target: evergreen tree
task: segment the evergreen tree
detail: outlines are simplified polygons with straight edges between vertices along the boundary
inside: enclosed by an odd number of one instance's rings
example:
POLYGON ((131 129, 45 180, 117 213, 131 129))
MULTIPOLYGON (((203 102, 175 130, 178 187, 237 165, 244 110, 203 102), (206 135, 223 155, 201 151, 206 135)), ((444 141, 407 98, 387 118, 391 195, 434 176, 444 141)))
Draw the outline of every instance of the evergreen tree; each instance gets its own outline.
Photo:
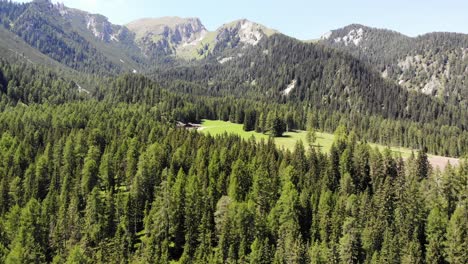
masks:
POLYGON ((41 263, 45 262, 45 253, 44 246, 46 246, 45 241, 46 235, 44 227, 44 223, 41 222, 40 204, 35 199, 31 199, 21 211, 21 215, 19 224, 19 228, 12 242, 11 249, 5 260, 5 263, 41 263))
POLYGON ((429 173, 430 166, 427 155, 426 150, 426 148, 424 148, 424 149, 418 152, 417 159, 417 170, 418 176, 420 179, 424 179, 428 177, 429 173))
POLYGON ((286 126, 283 120, 278 117, 275 117, 272 122, 270 131, 272 136, 275 137, 281 137, 285 131, 286 130, 286 126))
POLYGON ((446 258, 449 263, 461 263, 465 262, 468 258, 467 248, 468 246, 468 227, 467 222, 468 216, 468 212, 466 208, 466 203, 461 202, 457 207, 455 211, 450 218, 447 228, 446 237, 446 258))
POLYGON ((306 134, 307 143, 310 145, 308 146, 313 146, 317 138, 315 126, 315 118, 314 116, 310 111, 307 115, 307 121, 306 125, 307 135, 306 134))
POLYGON ((343 235, 340 239, 340 259, 341 263, 360 263, 360 243, 358 233, 357 222, 355 218, 349 217, 345 222, 343 228, 343 235))
POLYGON ((445 240, 444 236, 446 231, 447 221, 443 214, 438 207, 434 207, 430 212, 427 219, 427 225, 426 234, 427 240, 426 251, 426 263, 445 263, 444 254, 444 248, 445 240))

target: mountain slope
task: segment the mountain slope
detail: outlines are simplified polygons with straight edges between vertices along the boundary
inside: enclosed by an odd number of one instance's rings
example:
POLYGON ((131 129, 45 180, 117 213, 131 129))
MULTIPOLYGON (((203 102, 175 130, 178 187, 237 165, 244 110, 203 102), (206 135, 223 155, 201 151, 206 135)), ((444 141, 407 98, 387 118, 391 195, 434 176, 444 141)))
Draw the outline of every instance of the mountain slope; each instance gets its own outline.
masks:
POLYGON ((468 35, 452 33, 431 33, 412 38, 393 31, 372 28, 354 24, 338 30, 334 30, 323 36, 320 43, 349 52, 358 58, 368 62, 377 68, 383 76, 408 89, 418 91, 430 95, 437 96, 453 103, 460 103, 464 108, 468 108, 468 35))
POLYGON ((304 102, 317 108, 350 113, 358 113, 366 115, 380 115, 385 118, 398 119, 405 119, 421 122, 437 121, 441 124, 456 124, 461 127, 466 127, 466 113, 460 111, 456 106, 443 103, 427 95, 407 91, 394 83, 386 80, 368 64, 361 61, 345 53, 320 45, 303 43, 283 35, 275 35, 260 41, 257 45, 243 50, 243 55, 235 57, 229 61, 222 63, 216 60, 209 60, 197 66, 186 66, 157 71, 154 77, 159 81, 182 91, 187 91, 208 95, 225 96, 234 95, 242 97, 281 102, 304 102))
POLYGON ((266 27, 244 19, 231 22, 222 26, 215 31, 209 32, 198 18, 167 17, 151 19, 143 19, 132 22, 125 26, 114 25, 104 16, 66 7, 62 4, 54 4, 48 0, 36 0, 23 4, 4 1, 0 1, 0 23, 4 28, 20 38, 29 45, 50 58, 68 67, 85 73, 114 75, 126 72, 139 72, 147 69, 150 64, 158 64, 173 60, 188 60, 205 58, 211 56, 228 57, 224 54, 238 53, 239 49, 249 46, 255 45, 264 37, 270 36, 276 32, 266 27))
POLYGON ((109 28, 118 28, 119 26, 105 26, 110 25, 104 17, 97 15, 92 15, 82 11, 67 8, 61 5, 54 5, 46 0, 37 0, 30 3, 22 4, 1 1, 0 6, 3 11, 0 20, 4 27, 21 38, 27 43, 49 57, 67 66, 80 71, 93 74, 101 73, 112 74, 131 71, 144 61, 138 58, 139 54, 135 52, 136 47, 127 46, 132 41, 126 41, 130 33, 122 27, 110 42, 107 37, 109 28), (97 30, 101 25, 101 31, 97 30), (127 66, 125 60, 129 62, 127 66))
POLYGON ((4 63, 18 64, 22 64, 30 66, 36 69, 41 68, 45 68, 55 72, 55 74, 75 83, 75 88, 84 91, 93 91, 96 87, 95 78, 85 73, 80 72, 69 67, 49 57, 38 50, 31 46, 18 36, 6 29, 0 26, 0 60, 4 61, 4 63))
POLYGON ((221 55, 229 51, 236 50, 246 46, 255 46, 263 38, 273 35, 276 31, 245 19, 237 20, 223 25, 216 30, 211 32, 207 30, 198 18, 162 17, 164 18, 147 18, 134 21, 125 26, 134 33, 136 42, 141 48, 147 56, 154 58, 170 55, 180 59, 197 59, 204 58, 211 55, 221 55))
POLYGON ((58 62, 43 54, 36 49, 32 47, 28 44, 22 39, 10 31, 0 26, 0 52, 2 58, 9 61, 22 61, 26 63, 46 65, 46 66, 56 68, 62 68, 66 67, 58 62))
POLYGON ((125 26, 112 25, 106 17, 54 4, 46 0, 37 0, 26 5, 2 1, 0 20, 2 24, 11 34, 4 34, 10 39, 14 34, 34 49, 67 67, 84 73, 114 75, 126 72, 138 72, 151 73, 153 65, 156 70, 154 76, 168 85, 175 86, 171 81, 183 81, 206 88, 193 88, 202 94, 235 95, 251 98, 272 99, 279 102, 297 101, 313 103, 317 107, 367 114, 376 114, 391 118, 407 118, 421 122, 442 117, 441 124, 455 124, 465 126, 463 115, 460 111, 447 109, 466 108, 467 92, 466 35, 456 34, 430 34, 416 38, 410 38, 393 31, 373 29, 359 25, 352 25, 342 29, 333 31, 321 40, 320 44, 307 44, 285 36, 279 36, 276 31, 245 19, 234 21, 224 25, 212 32, 207 31, 199 19, 171 17, 138 20, 125 26), (437 96, 445 100, 446 105, 425 95, 409 93, 405 90, 411 90, 437 96), (168 61, 178 61, 171 65, 168 61))
POLYGON ((134 21, 126 25, 127 28, 135 34, 135 40, 136 42, 147 56, 152 57, 162 56, 176 54, 197 45, 205 37, 208 32, 198 18, 162 17, 164 18, 147 18, 134 21))

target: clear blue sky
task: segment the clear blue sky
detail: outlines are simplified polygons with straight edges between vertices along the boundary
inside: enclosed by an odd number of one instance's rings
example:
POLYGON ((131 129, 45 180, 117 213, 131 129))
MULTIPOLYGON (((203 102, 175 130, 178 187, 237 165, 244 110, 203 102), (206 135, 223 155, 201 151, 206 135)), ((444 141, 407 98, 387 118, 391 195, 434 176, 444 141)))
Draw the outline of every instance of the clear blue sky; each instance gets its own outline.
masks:
POLYGON ((112 23, 124 24, 136 19, 146 17, 176 16, 185 17, 199 17, 207 29, 213 30, 224 23, 241 18, 246 18, 278 30, 288 35, 301 39, 316 39, 329 30, 339 28, 352 23, 358 23, 374 27, 386 28, 398 31, 410 36, 414 36, 435 31, 446 31, 468 33, 468 0, 305 0, 161 0, 53 0, 53 2, 63 2, 67 6, 81 9, 89 12, 102 14, 108 17, 112 23))

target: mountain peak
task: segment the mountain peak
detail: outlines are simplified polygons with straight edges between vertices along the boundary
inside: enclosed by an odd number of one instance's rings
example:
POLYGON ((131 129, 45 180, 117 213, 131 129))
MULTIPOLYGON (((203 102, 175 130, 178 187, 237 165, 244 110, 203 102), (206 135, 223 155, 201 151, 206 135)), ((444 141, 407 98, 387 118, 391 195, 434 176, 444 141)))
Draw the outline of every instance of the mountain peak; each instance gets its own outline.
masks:
POLYGON ((135 34, 136 41, 142 48, 145 53, 150 56, 154 56, 155 52, 165 54, 173 54, 182 47, 191 46, 197 46, 208 32, 201 22, 199 18, 184 18, 173 16, 174 17, 145 18, 134 21, 127 24, 126 27, 135 34))
POLYGON ((141 38, 149 34, 155 34, 153 35, 163 34, 166 30, 171 30, 175 31, 177 27, 186 26, 190 26, 194 32, 206 31, 206 29, 199 19, 194 17, 188 18, 183 18, 175 16, 166 16, 168 17, 152 18, 145 18, 136 20, 129 23, 125 26, 136 34, 137 39, 141 38))
POLYGON ((321 40, 340 45, 355 47, 361 46, 366 44, 371 39, 389 39, 387 38, 397 39, 408 38, 402 34, 395 31, 384 29, 375 28, 367 26, 360 24, 355 23, 343 27, 338 29, 332 30, 321 37, 321 40))
POLYGON ((239 19, 225 24, 217 30, 217 35, 216 39, 218 42, 229 41, 234 37, 238 37, 240 43, 252 45, 257 45, 261 39, 265 36, 270 36, 278 32, 277 31, 269 28, 258 23, 251 21, 247 19, 239 19))
POLYGON ((224 25, 220 27, 220 29, 224 29, 228 28, 230 29, 238 27, 240 27, 240 29, 246 29, 253 30, 262 31, 262 33, 268 36, 270 36, 276 33, 277 33, 277 31, 273 29, 267 27, 259 23, 244 18, 236 20, 235 20, 225 24, 224 25))

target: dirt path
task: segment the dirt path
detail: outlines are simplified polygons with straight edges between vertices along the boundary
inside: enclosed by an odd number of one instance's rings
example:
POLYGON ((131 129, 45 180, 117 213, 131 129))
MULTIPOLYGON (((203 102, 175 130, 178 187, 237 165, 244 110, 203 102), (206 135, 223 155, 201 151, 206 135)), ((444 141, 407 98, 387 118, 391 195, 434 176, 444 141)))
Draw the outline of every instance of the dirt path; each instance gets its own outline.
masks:
POLYGON ((444 170, 448 163, 449 163, 453 166, 458 166, 460 162, 461 161, 457 158, 452 158, 440 156, 429 156, 428 159, 433 168, 436 169, 437 167, 441 170, 444 170))

